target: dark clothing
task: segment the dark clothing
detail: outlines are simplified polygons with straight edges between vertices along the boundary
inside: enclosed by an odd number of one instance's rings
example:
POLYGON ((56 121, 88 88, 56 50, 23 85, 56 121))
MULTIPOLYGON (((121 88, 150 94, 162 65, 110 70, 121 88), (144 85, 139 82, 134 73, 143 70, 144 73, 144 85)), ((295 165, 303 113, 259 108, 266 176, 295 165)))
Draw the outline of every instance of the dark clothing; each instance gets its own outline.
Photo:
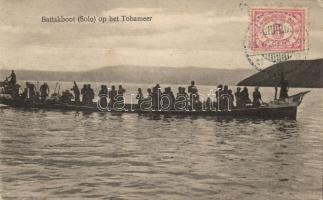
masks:
POLYGON ((12 93, 11 94, 13 98, 18 98, 19 96, 19 90, 20 86, 19 85, 15 85, 12 90, 12 93))
POLYGON ((124 102, 125 100, 124 101, 124 96, 123 96, 126 91, 125 90, 125 89, 119 86, 118 90, 117 91, 117 96, 115 97, 117 102, 119 103, 116 104, 116 108, 120 108, 123 107, 124 102))
POLYGON ((44 84, 40 86, 40 96, 42 101, 45 101, 49 94, 49 88, 47 84, 44 84))
POLYGON ((161 96, 161 108, 165 110, 172 110, 174 107, 175 102, 175 98, 173 92, 171 91, 165 91, 161 96))
POLYGON ((175 103, 175 107, 174 105, 175 110, 186 110, 188 108, 189 98, 189 97, 187 93, 180 92, 179 94, 178 92, 176 98, 175 103))
POLYGON ((87 94, 88 92, 88 98, 87 102, 90 104, 94 103, 93 102, 93 101, 95 94, 93 89, 92 88, 88 88, 87 94))
POLYGON ((281 87, 280 92, 279 99, 286 98, 288 98, 288 96, 289 82, 286 80, 282 80, 280 86, 281 87))
POLYGON ((231 93, 227 94, 229 95, 230 101, 229 100, 230 105, 230 109, 232 109, 234 106, 234 95, 231 93))
POLYGON ((247 90, 243 90, 241 93, 241 104, 243 108, 244 106, 245 108, 246 104, 250 104, 251 102, 250 98, 249 97, 248 91, 247 90))
POLYGON ((75 102, 78 103, 80 102, 80 91, 76 83, 74 81, 74 85, 72 89, 71 90, 73 91, 75 99, 75 102))
POLYGON ((138 101, 138 105, 140 105, 140 104, 143 100, 144 98, 142 92, 138 92, 136 96, 136 98, 138 101))
POLYGON ((218 89, 215 93, 216 95, 216 99, 220 98, 221 95, 223 91, 222 89, 218 89))
POLYGON ((242 107, 241 102, 242 104, 241 97, 241 93, 242 92, 238 91, 235 93, 236 103, 237 108, 241 108, 242 107))
POLYGON ((35 96, 36 95, 35 86, 34 84, 30 83, 28 87, 28 94, 30 99, 33 99, 35 96))
POLYGON ((82 99, 82 103, 85 104, 86 102, 86 92, 87 88, 85 87, 84 86, 81 90, 82 99))
POLYGON ((93 89, 89 86, 82 88, 81 93, 83 95, 82 100, 83 104, 89 105, 93 104, 94 94, 95 96, 93 89))
POLYGON ((229 107, 231 103, 231 99, 227 89, 225 87, 220 93, 219 104, 219 108, 222 110, 228 110, 229 107))
POLYGON ((171 91, 170 90, 169 97, 170 95, 171 105, 171 109, 175 108, 174 107, 175 101, 175 97, 173 92, 171 91))
POLYGON ((102 88, 99 92, 99 96, 107 96, 108 95, 108 91, 107 88, 102 88))
POLYGON ((109 105, 110 103, 111 108, 114 108, 114 104, 117 99, 116 98, 117 94, 117 90, 113 89, 110 91, 109 92, 109 96, 110 100, 109 105))
POLYGON ((123 96, 124 92, 125 94, 125 89, 123 88, 119 88, 117 92, 117 94, 123 96))
POLYGON ((22 99, 26 99, 28 96, 28 88, 25 88, 22 93, 21 96, 22 99))
POLYGON ((64 103, 70 104, 72 100, 74 97, 70 92, 66 91, 64 92, 63 92, 61 97, 61 101, 64 103))
POLYGON ((194 94, 198 93, 198 90, 196 86, 194 85, 192 85, 188 87, 188 93, 190 93, 194 94))
POLYGON ((157 84, 154 88, 153 86, 152 97, 152 104, 154 109, 157 110, 158 110, 161 96, 161 91, 159 86, 157 84))
POLYGON ((199 99, 198 90, 196 86, 194 85, 190 85, 188 88, 188 93, 190 93, 189 98, 190 96, 190 109, 193 110, 191 109, 196 109, 198 107, 199 99))
POLYGON ((100 101, 100 105, 102 108, 106 108, 108 104, 107 98, 108 94, 108 91, 106 87, 103 87, 99 92, 100 101))
POLYGON ((16 83, 16 76, 15 72, 12 72, 10 76, 10 80, 9 82, 13 87, 16 83))
POLYGON ((259 107, 261 104, 261 95, 259 91, 254 91, 253 94, 253 107, 259 107))

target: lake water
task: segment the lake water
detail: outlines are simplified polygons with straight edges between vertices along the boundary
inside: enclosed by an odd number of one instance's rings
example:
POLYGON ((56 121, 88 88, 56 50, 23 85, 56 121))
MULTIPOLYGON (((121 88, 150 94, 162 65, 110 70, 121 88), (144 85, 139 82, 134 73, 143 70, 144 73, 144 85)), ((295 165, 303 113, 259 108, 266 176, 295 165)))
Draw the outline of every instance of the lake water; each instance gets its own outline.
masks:
MULTIPOLYGON (((298 199, 317 200, 322 199, 323 123, 322 89, 313 89, 305 98, 299 109, 297 120, 256 120, 226 119, 207 117, 190 118, 168 117, 153 118, 131 114, 113 115, 109 113, 86 113, 0 108, 0 155, 1 195, 3 199, 155 199, 212 199, 293 200, 298 199)), ((273 88, 260 88, 261 92, 267 101, 273 98, 273 88)), ((201 93, 206 93, 212 86, 199 86, 201 93)), ((129 89, 128 93, 134 92, 138 85, 125 85, 129 89)), ((308 89, 291 89, 290 94, 300 92, 308 89)), ((61 89, 70 88, 71 84, 64 83, 61 89)), ((99 83, 92 85, 98 89, 99 83)))

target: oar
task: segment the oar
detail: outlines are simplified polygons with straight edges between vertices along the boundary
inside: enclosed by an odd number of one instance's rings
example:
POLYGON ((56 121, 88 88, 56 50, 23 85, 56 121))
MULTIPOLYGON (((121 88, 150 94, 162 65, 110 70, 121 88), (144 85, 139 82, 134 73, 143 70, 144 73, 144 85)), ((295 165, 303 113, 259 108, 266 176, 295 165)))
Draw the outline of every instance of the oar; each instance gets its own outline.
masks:
POLYGON ((60 88, 61 84, 59 84, 58 90, 57 94, 58 93, 59 96, 60 88))
POLYGON ((58 83, 57 81, 55 88, 54 93, 56 93, 57 85, 58 87, 58 83))

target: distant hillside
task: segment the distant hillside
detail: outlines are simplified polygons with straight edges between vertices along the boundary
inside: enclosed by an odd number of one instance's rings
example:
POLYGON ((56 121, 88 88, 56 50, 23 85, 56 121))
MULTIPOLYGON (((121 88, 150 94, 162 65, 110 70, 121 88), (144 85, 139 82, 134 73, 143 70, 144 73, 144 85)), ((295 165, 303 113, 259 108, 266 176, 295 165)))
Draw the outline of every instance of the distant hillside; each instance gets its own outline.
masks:
MULTIPOLYGON (((20 70, 16 70, 17 78, 21 80, 57 81, 74 81, 105 82, 142 83, 147 83, 151 84, 155 83, 182 84, 186 84, 192 80, 195 80, 198 84, 209 85, 215 85, 219 83, 234 85, 240 80, 253 74, 256 71, 252 69, 232 69, 234 70, 205 68, 189 67, 180 68, 172 67, 149 67, 127 66, 114 66, 112 67, 105 67, 94 70, 79 72, 44 71, 20 70)), ((0 70, 0 77, 3 78, 11 73, 9 70, 0 70)))
POLYGON ((280 79, 281 73, 284 73, 291 87, 298 87, 319 88, 323 88, 323 59, 318 59, 316 60, 295 60, 279 63, 269 67, 264 70, 245 79, 238 83, 238 85, 243 86, 276 86, 280 79))

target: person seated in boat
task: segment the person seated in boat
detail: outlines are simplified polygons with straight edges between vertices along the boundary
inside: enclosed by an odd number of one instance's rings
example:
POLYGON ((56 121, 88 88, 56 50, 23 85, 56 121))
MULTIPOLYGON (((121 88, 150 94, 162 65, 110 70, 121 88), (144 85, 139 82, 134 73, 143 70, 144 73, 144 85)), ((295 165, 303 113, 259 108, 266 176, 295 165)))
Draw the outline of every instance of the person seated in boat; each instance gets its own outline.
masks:
POLYGON ((80 103, 80 91, 78 87, 78 86, 74 80, 74 85, 71 89, 72 92, 73 90, 74 95, 74 99, 75 103, 80 103))
POLYGON ((237 108, 241 108, 242 107, 241 102, 241 87, 237 87, 237 89, 234 95, 236 100, 236 106, 237 108))
POLYGON ((138 105, 140 105, 144 98, 142 91, 142 89, 140 88, 138 88, 138 92, 136 96, 137 102, 138 100, 138 105))
POLYGON ((88 85, 84 84, 82 90, 81 88, 82 102, 84 105, 86 102, 86 96, 87 86, 88 85))
POLYGON ((206 101, 203 101, 203 108, 206 110, 212 110, 213 107, 211 98, 209 96, 206 101))
POLYGON ((73 94, 68 91, 70 90, 66 90, 62 92, 62 97, 61 95, 60 99, 62 103, 71 104, 73 98, 74 98, 73 94))
POLYGON ((44 83, 40 86, 40 97, 42 102, 43 102, 45 101, 49 94, 49 88, 47 83, 46 82, 44 83))
POLYGON ((12 91, 11 95, 14 99, 19 98, 19 94, 20 86, 19 84, 15 84, 12 89, 12 91))
POLYGON ((248 88, 246 87, 244 87, 242 92, 241 93, 241 103, 242 107, 246 107, 248 103, 249 105, 251 102, 250 98, 249 97, 248 88))
POLYGON ((23 99, 24 100, 28 98, 28 88, 27 87, 23 89, 23 91, 20 96, 22 100, 23 99))
POLYGON ((261 94, 259 90, 259 87, 255 87, 255 89, 253 93, 253 107, 260 107, 260 105, 261 105, 263 101, 262 102, 261 94))
POLYGON ((35 97, 34 96, 34 101, 39 102, 41 100, 40 97, 40 91, 38 90, 36 90, 35 97))
POLYGON ((279 99, 289 98, 288 97, 289 83, 287 79, 285 77, 283 73, 281 78, 280 85, 280 92, 279 99))

